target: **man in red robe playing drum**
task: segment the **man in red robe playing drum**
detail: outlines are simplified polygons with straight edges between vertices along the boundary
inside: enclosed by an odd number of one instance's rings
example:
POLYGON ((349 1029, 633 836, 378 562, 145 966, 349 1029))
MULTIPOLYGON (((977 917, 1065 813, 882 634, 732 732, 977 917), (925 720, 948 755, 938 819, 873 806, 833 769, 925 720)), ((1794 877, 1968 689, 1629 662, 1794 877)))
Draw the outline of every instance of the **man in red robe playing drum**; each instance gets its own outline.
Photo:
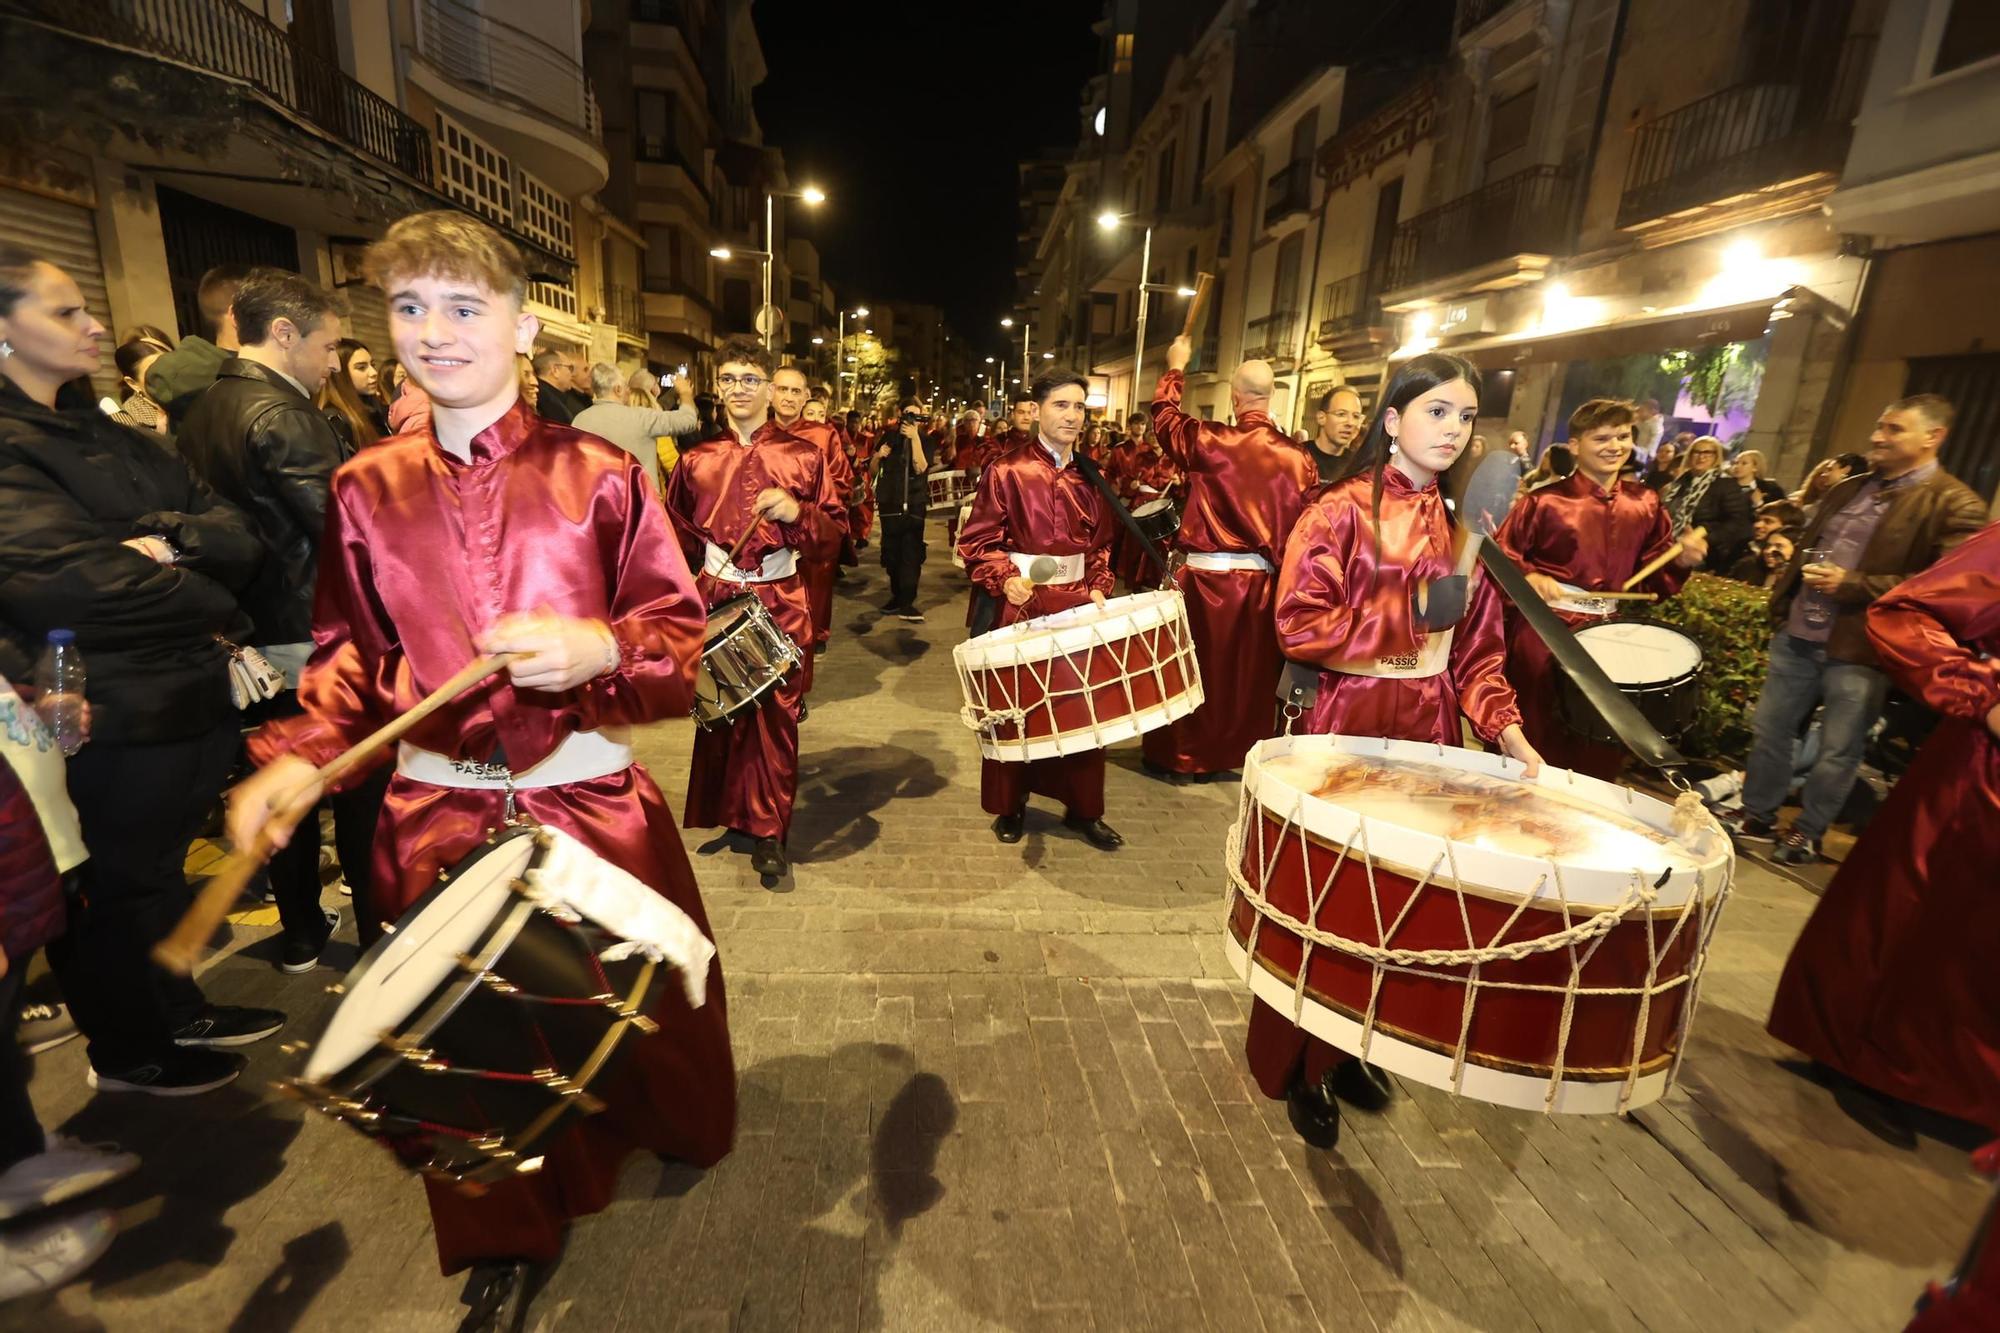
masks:
POLYGON ((1187 500, 1176 545, 1187 555, 1175 581, 1183 591, 1206 701, 1193 712, 1144 736, 1144 762, 1149 769, 1172 775, 1207 775, 1239 770, 1251 745, 1273 733, 1273 697, 1282 666, 1273 617, 1278 562, 1317 475, 1311 460, 1277 427, 1268 414, 1274 374, 1266 361, 1246 361, 1230 379, 1234 427, 1207 422, 1182 412, 1180 403, 1193 342, 1180 336, 1167 348, 1168 371, 1161 377, 1153 399, 1155 437, 1163 453, 1188 476, 1187 500))
MULTIPOLYGON (((1629 577, 1674 546, 1671 521, 1654 490, 1620 475, 1632 453, 1635 410, 1630 402, 1596 398, 1580 405, 1570 416, 1569 442, 1577 464, 1570 477, 1543 485, 1515 502, 1497 538, 1502 550, 1525 570, 1528 582, 1572 628, 1596 622, 1600 615, 1564 609, 1574 591, 1620 591, 1629 577)), ((1507 672, 1521 706, 1525 736, 1548 762, 1608 781, 1616 779, 1625 754, 1619 747, 1597 744, 1571 734, 1559 716, 1556 701, 1557 668, 1548 647, 1524 618, 1509 610, 1507 672)), ((1688 574, 1707 558, 1707 544, 1699 534, 1689 532, 1674 560, 1651 574, 1637 590, 1668 597, 1678 593, 1688 574)))
POLYGON ((822 419, 817 422, 808 419, 809 391, 805 374, 795 366, 781 366, 773 373, 771 388, 771 417, 781 429, 816 447, 834 488, 836 507, 815 513, 813 537, 799 558, 807 590, 812 629, 810 650, 815 653, 825 649, 829 639, 835 575, 850 534, 848 513, 853 482, 852 467, 836 431, 822 419))
MULTIPOLYGON (((249 747, 261 769, 231 794, 228 832, 242 848, 317 779, 313 770, 403 712, 482 653, 520 653, 505 670, 423 721, 400 748, 377 830, 374 881, 377 905, 396 918, 515 812, 565 833, 667 898, 708 933, 698 888, 661 792, 633 759, 623 728, 689 713, 705 618, 692 575, 639 463, 604 442, 541 418, 520 399, 516 356, 533 348, 538 321, 522 311, 528 274, 515 247, 480 220, 441 211, 402 219, 366 255, 368 279, 386 291, 396 357, 433 404, 427 427, 368 448, 334 476, 317 595, 313 654, 298 691, 304 715, 266 726, 249 747)), ((426 1181, 442 1270, 478 1267, 467 1289, 468 1327, 480 1328, 528 1295, 531 1266, 557 1259, 567 1219, 604 1208, 625 1154, 640 1147, 708 1166, 730 1150, 736 1095, 719 962, 713 963, 702 1007, 691 1008, 678 985, 664 986, 652 1014, 659 1032, 634 1041, 632 1058, 613 1082, 590 1090, 608 1103, 553 1143, 539 1172, 507 1178, 474 1198, 435 1178, 426 1181)))
MULTIPOLYGON (((957 548, 972 579, 999 602, 1000 627, 1090 602, 1101 606, 1113 584, 1108 551, 1114 519, 1103 496, 1078 468, 1073 455, 1085 422, 1087 381, 1074 371, 1045 371, 1032 386, 1039 422, 1037 442, 988 460, 957 548), (1031 582, 1028 574, 1044 557, 1045 582, 1031 582)), ((1032 792, 1063 803, 1065 824, 1107 851, 1123 844, 1123 838, 1104 821, 1105 753, 1095 750, 1023 763, 982 758, 982 807, 995 817, 992 829, 1001 843, 1018 843, 1023 836, 1026 801, 1032 792)))
POLYGON ((724 419, 717 432, 684 450, 665 487, 665 506, 703 547, 700 592, 709 609, 748 591, 762 601, 777 624, 805 653, 805 662, 749 710, 724 727, 696 730, 684 821, 690 827, 721 826, 752 841, 752 868, 769 883, 789 869, 786 842, 797 786, 799 713, 811 678, 812 623, 797 553, 815 539, 820 515, 838 513, 839 500, 818 448, 784 430, 770 418, 773 361, 769 352, 753 340, 735 336, 718 348, 716 380, 724 419))

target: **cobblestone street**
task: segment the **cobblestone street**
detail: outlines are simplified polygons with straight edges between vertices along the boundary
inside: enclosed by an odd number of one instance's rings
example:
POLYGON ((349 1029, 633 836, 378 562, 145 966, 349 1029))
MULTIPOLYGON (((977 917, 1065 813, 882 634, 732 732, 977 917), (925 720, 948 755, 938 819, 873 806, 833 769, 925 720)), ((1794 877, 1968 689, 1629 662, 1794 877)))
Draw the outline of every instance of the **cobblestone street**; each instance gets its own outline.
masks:
MULTIPOLYGON (((1628 1120, 1536 1117, 1408 1088, 1383 1115, 1350 1114, 1336 1151, 1307 1150, 1241 1065, 1247 1001, 1222 964, 1222 847, 1236 786, 1169 787, 1140 772, 1136 743, 1113 754, 1107 817, 1129 840, 1116 854, 1093 850, 1037 802, 1019 847, 997 845, 978 806, 978 752, 962 724, 949 648, 962 635, 963 588, 934 529, 920 627, 878 617, 883 578, 872 557, 843 587, 804 733, 794 876, 768 892, 733 851, 694 856, 724 958, 742 1112, 735 1153, 708 1173, 634 1158, 611 1209, 580 1224, 535 1316, 540 1329, 1071 1329, 1898 1330, 1923 1284, 1957 1259, 1983 1197, 1958 1138, 1897 1153, 1846 1120, 1825 1090, 1779 1065, 1788 1055, 1761 1027, 1779 967, 1813 900, 1802 887, 1747 862, 1721 928, 1680 1089, 1628 1120)), ((55 1297, 6 1307, 0 1325, 46 1333, 110 1330, 451 1329, 461 1281, 438 1276, 420 1189, 382 1151, 269 1092, 294 1063, 273 1040, 251 1049, 251 1074, 223 1093, 175 1101, 90 1094, 80 1042, 38 1058, 32 1092, 47 1124, 84 1139, 118 1138, 146 1163, 114 1196, 129 1229, 89 1275, 55 1297)), ((269 928, 252 913, 206 978, 216 1000, 276 1004, 293 1014, 288 1040, 316 1035, 334 973, 280 977, 269 928)), ((685 784, 689 724, 655 728, 643 752, 678 815, 685 784)), ((351 922, 329 960, 352 961, 351 922)))

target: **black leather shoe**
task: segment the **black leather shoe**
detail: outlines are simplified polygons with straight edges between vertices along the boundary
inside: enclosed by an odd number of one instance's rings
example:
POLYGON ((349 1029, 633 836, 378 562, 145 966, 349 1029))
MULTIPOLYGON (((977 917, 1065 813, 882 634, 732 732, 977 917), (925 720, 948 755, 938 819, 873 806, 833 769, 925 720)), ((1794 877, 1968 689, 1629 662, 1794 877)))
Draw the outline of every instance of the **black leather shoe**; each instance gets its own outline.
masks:
POLYGON ((798 723, 802 724, 806 721, 808 714, 808 706, 805 700, 801 699, 799 706, 798 719, 798 723))
POLYGON ((1064 825, 1082 833, 1086 840, 1100 849, 1109 850, 1122 846, 1126 840, 1102 819, 1088 820, 1065 816, 1064 825))
POLYGON ((1338 1098, 1361 1110, 1379 1112, 1385 1108, 1393 1096, 1393 1086, 1387 1075, 1378 1068, 1366 1063, 1357 1057, 1343 1062, 1332 1071, 1327 1081, 1338 1098))
POLYGON ((1845 1076, 1840 1076, 1833 1089, 1835 1104, 1859 1126, 1891 1146, 1908 1151, 1916 1148, 1916 1133, 1900 1104, 1845 1076))
POLYGON ((785 875, 789 865, 785 846, 777 838, 763 838, 758 840, 751 854, 751 866, 756 873, 768 879, 774 879, 785 875))
POLYGON ((1310 1084, 1302 1074, 1296 1077, 1287 1097, 1287 1106, 1290 1122, 1303 1141, 1316 1148, 1331 1149, 1338 1143, 1340 1128, 1340 1112, 1338 1103, 1326 1085, 1326 1079, 1310 1084))
POLYGON ((991 827, 999 842, 1010 845, 1020 842, 1024 833, 1024 812, 998 815, 994 820, 991 827))
POLYGON ((537 1266, 524 1261, 488 1261, 474 1265, 460 1300, 469 1309, 458 1327, 458 1333, 518 1333, 525 1328, 527 1312, 537 1286, 537 1266))

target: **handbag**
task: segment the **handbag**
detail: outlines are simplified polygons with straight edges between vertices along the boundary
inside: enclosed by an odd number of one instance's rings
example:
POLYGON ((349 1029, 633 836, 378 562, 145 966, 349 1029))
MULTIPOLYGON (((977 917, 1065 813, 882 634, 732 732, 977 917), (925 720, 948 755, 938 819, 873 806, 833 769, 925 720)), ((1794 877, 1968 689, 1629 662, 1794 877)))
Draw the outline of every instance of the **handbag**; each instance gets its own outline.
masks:
POLYGON ((218 635, 216 640, 227 650, 231 701, 240 712, 274 697, 286 687, 285 677, 256 648, 238 645, 218 635))

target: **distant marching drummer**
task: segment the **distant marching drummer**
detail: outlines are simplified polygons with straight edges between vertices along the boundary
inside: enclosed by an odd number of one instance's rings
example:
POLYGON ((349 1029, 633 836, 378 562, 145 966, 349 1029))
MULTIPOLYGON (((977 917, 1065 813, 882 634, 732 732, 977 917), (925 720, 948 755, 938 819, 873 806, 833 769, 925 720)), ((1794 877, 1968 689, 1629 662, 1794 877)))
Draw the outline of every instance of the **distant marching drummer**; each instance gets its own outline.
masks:
MULTIPOLYGON (((1574 590, 1621 591, 1627 579, 1675 547, 1671 521, 1655 490, 1620 476, 1633 451, 1634 405, 1620 400, 1594 398, 1577 407, 1569 421, 1569 443, 1577 464, 1569 477, 1534 489, 1515 503, 1498 535, 1499 546, 1525 570, 1529 584, 1574 628, 1600 617, 1564 609, 1574 590)), ((1508 612, 1508 676, 1521 703, 1525 735, 1550 763, 1608 781, 1617 777, 1624 751, 1571 735, 1559 716, 1555 696, 1558 669, 1546 644, 1518 613, 1508 612)), ((1671 597, 1707 556, 1708 546, 1698 530, 1683 535, 1676 557, 1650 575, 1636 590, 1671 597)))
MULTIPOLYGON (((1074 371, 1045 371, 1032 386, 1038 414, 1037 441, 986 461, 971 515, 960 534, 958 550, 972 579, 999 602, 1000 627, 1092 602, 1101 606, 1114 583, 1109 554, 1115 518, 1102 494, 1078 468, 1074 453, 1085 422, 1087 381, 1074 371), (1048 576, 1038 584, 1027 577, 1042 556, 1048 558, 1039 572, 1048 576)), ((982 759, 982 806, 995 817, 992 828, 1000 843, 1015 844, 1023 837, 1026 802, 1032 792, 1063 803, 1065 823, 1098 848, 1113 849, 1124 839, 1104 821, 1105 752, 1095 750, 1023 763, 982 759)))
MULTIPOLYGON (((1405 364, 1392 378, 1368 434, 1350 460, 1351 474, 1331 484, 1305 512, 1288 540, 1279 577, 1276 610, 1278 639, 1288 659, 1320 667, 1316 697, 1301 719, 1304 732, 1461 744, 1461 716, 1481 738, 1537 772, 1542 760, 1523 735, 1520 711, 1505 674, 1500 597, 1491 581, 1454 573, 1453 530, 1436 480, 1468 445, 1479 406, 1478 371, 1457 357, 1428 353, 1405 364)), ((1383 1107, 1391 1094, 1387 1076, 1297 1027, 1291 1017, 1257 1000, 1253 1006, 1245 1054, 1264 1094, 1287 1099, 1291 1122, 1307 1143, 1330 1148, 1339 1136, 1338 1097, 1367 1110, 1383 1107)))

